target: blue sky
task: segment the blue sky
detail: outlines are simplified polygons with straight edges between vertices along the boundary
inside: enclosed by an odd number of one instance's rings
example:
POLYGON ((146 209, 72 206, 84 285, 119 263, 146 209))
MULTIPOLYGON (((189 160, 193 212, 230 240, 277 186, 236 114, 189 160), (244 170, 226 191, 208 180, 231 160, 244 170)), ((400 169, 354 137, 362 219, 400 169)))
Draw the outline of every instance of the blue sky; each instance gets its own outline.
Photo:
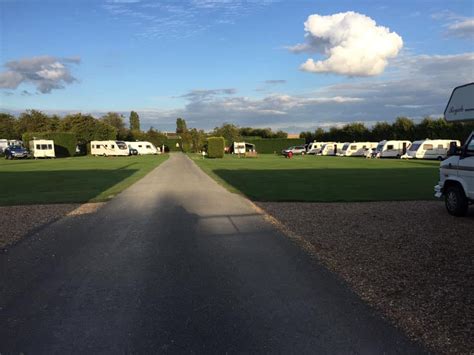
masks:
POLYGON ((162 1, 154 0, 54 1, 0 1, 1 30, 0 45, 0 109, 14 113, 31 108, 62 114, 81 111, 99 116, 108 111, 128 112, 136 109, 144 126, 173 131, 176 117, 184 117, 190 126, 210 129, 227 121, 246 126, 271 127, 293 132, 355 121, 371 124, 380 120, 390 121, 403 114, 418 119, 427 115, 440 116, 453 87, 474 80, 474 6, 472 1, 357 1, 197 0, 162 1))

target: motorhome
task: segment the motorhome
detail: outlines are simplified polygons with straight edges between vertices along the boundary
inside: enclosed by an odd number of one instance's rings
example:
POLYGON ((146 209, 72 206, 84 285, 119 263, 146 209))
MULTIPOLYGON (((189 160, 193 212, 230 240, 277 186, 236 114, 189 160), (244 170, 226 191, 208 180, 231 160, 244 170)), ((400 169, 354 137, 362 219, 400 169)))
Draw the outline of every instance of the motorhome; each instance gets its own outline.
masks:
POLYGON ((378 143, 376 150, 377 150, 377 157, 382 158, 399 158, 406 153, 409 148, 411 144, 411 141, 405 140, 385 140, 378 143))
POLYGON ((307 148, 307 154, 314 155, 319 154, 323 145, 328 142, 313 142, 309 144, 307 148))
MULTIPOLYGON (((440 178, 439 182, 435 187, 435 196, 439 198, 444 197, 447 210, 450 214, 457 216, 462 216, 467 214, 469 205, 474 203, 474 132, 472 130, 463 147, 453 147, 449 153, 449 157, 440 163, 440 178)), ((462 121, 474 121, 474 83, 470 83, 456 88, 453 91, 444 112, 445 120, 449 122, 462 121)))
POLYGON ((325 155, 332 156, 337 155, 338 151, 339 150, 343 147, 345 143, 332 142, 328 142, 323 145, 319 154, 317 155, 325 155))
POLYGON ((131 142, 125 142, 128 146, 129 148, 136 149, 138 153, 138 155, 157 154, 161 154, 161 150, 151 143, 146 141, 137 141, 133 142, 129 141, 131 142))
POLYGON ((442 160, 446 158, 448 154, 449 149, 453 146, 460 146, 460 141, 456 140, 438 139, 433 140, 429 139, 414 141, 410 147, 407 151, 401 158, 408 159, 425 159, 442 160))
POLYGON ((55 153, 54 142, 53 140, 39 139, 34 139, 29 142, 29 149, 32 157, 37 158, 55 158, 55 153))
POLYGON ((116 141, 111 140, 107 141, 91 141, 91 155, 100 156, 129 156, 129 148, 127 144, 123 141, 116 141))
POLYGON ((365 156, 365 155, 369 149, 370 150, 377 147, 378 143, 376 142, 355 142, 351 143, 345 143, 338 155, 343 156, 365 156))

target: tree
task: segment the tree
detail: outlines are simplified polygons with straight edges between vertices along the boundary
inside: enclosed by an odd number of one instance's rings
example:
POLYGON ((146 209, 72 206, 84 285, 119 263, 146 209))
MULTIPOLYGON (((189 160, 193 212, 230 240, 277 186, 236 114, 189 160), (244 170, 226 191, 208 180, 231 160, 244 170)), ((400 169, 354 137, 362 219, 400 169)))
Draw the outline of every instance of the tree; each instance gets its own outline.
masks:
POLYGON ((61 122, 60 128, 62 131, 75 133, 79 143, 84 144, 94 140, 103 140, 116 139, 117 133, 117 129, 108 124, 102 120, 98 120, 90 115, 84 115, 79 113, 65 116, 61 122))
POLYGON ((205 132, 203 130, 199 130, 195 128, 192 128, 189 132, 191 139, 191 151, 195 153, 200 152, 205 144, 206 136, 205 132))
POLYGON ((377 122, 372 128, 370 136, 372 141, 376 141, 378 142, 384 140, 388 140, 393 138, 392 127, 389 123, 385 122, 377 122))
POLYGON ((187 128, 186 122, 185 120, 181 118, 177 118, 176 123, 176 133, 181 135, 183 133, 187 132, 188 129, 187 128))
POLYGON ((124 119, 122 115, 114 112, 108 112, 107 114, 101 117, 101 121, 115 128, 117 132, 117 138, 123 140, 125 140, 129 138, 129 131, 126 129, 124 119))
POLYGON ((406 117, 398 117, 394 123, 392 125, 392 131, 395 139, 401 139, 412 140, 416 139, 415 134, 415 127, 414 122, 410 119, 406 117))
POLYGON ((16 131, 15 126, 16 121, 14 117, 10 114, 4 113, 0 113, 0 138, 5 139, 14 139, 21 138, 17 135, 16 131))
POLYGON ((129 120, 130 126, 130 130, 133 131, 140 131, 140 119, 138 113, 134 111, 131 111, 130 114, 129 120))
POLYGON ((24 132, 41 132, 52 131, 54 130, 55 122, 47 115, 40 111, 36 110, 28 110, 21 114, 19 118, 16 122, 16 127, 17 135, 21 136, 24 132))
POLYGON ((241 139, 240 132, 238 127, 232 124, 226 123, 225 123, 220 127, 216 127, 214 130, 212 134, 213 136, 224 137, 226 142, 227 147, 228 146, 234 142, 236 141, 240 141, 241 139))

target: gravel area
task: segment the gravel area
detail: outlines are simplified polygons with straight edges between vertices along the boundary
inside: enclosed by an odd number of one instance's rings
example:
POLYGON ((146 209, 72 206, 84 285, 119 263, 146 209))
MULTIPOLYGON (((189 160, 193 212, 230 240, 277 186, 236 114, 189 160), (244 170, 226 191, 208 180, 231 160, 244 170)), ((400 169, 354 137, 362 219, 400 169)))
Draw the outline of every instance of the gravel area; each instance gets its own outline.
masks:
POLYGON ((72 216, 90 213, 94 212, 105 203, 87 203, 85 204, 55 204, 33 205, 7 206, 0 207, 0 249, 5 249, 6 247, 14 244, 33 231, 45 225, 65 216, 72 216))
POLYGON ((474 209, 470 209, 469 217, 458 218, 448 215, 441 201, 411 201, 407 202, 332 203, 257 203, 284 228, 321 262, 344 279, 358 295, 381 312, 388 319, 401 328, 412 338, 420 340, 436 353, 457 354, 472 354, 474 350, 474 309, 473 305, 474 277, 473 259, 474 253, 474 209))

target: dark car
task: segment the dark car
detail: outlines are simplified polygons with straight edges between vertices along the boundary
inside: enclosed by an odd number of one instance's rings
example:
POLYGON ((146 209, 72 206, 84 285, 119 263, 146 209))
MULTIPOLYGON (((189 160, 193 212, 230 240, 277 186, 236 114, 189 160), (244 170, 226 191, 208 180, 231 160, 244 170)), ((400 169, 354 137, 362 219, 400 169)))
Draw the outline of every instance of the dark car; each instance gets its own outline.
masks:
POLYGON ((129 148, 129 155, 138 155, 138 150, 134 148, 129 148))
POLYGON ((5 158, 10 160, 16 158, 16 159, 27 158, 29 157, 29 153, 24 147, 20 146, 10 146, 4 150, 5 158))

